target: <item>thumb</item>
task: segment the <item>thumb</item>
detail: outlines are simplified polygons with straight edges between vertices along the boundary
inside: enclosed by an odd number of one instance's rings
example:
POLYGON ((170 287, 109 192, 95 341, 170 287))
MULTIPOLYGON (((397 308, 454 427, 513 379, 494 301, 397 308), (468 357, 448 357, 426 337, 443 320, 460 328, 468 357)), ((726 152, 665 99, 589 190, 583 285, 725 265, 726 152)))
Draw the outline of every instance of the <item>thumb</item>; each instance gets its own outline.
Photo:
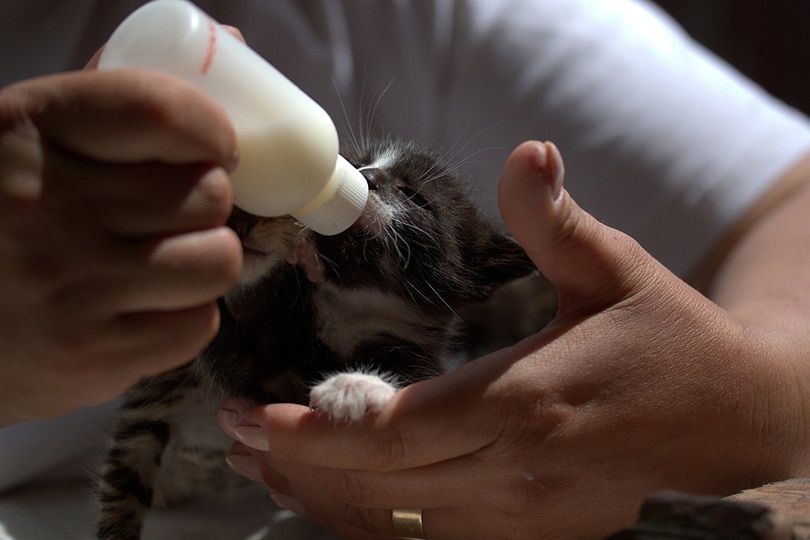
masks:
POLYGON ((519 242, 538 268, 557 288, 561 310, 575 310, 581 312, 592 312, 616 303, 633 294, 657 266, 654 260, 630 237, 601 223, 579 207, 563 187, 564 171, 562 158, 557 148, 550 142, 526 141, 516 148, 506 162, 499 184, 499 202, 501 214, 512 235, 519 242))

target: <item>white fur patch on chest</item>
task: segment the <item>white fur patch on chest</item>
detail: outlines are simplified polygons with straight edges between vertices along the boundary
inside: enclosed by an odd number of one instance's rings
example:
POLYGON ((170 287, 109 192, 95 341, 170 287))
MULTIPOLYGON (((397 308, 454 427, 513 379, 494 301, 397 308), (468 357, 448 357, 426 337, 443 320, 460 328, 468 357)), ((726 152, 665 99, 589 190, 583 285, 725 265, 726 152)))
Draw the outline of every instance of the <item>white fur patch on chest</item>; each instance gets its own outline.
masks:
POLYGON ((401 299, 372 288, 348 290, 340 290, 331 284, 323 284, 315 293, 315 303, 318 307, 316 332, 321 340, 328 344, 337 353, 345 358, 351 357, 355 345, 382 333, 398 336, 418 344, 426 343, 424 336, 431 333, 422 332, 425 320, 418 311, 401 299))

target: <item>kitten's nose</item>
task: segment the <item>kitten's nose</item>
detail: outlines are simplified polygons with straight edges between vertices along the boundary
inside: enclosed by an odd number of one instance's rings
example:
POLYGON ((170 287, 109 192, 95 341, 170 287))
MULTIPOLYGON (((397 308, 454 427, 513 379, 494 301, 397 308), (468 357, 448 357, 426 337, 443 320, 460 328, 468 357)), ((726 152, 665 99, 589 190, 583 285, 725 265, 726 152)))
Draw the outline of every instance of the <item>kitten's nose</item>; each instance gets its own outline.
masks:
POLYGON ((247 237, 251 230, 258 220, 258 218, 254 215, 244 211, 234 206, 231 214, 227 222, 227 225, 236 232, 240 239, 247 237))
POLYGON ((361 174, 365 177, 368 184, 369 190, 377 190, 379 187, 379 182, 382 176, 382 171, 378 168, 365 168, 360 170, 361 174))

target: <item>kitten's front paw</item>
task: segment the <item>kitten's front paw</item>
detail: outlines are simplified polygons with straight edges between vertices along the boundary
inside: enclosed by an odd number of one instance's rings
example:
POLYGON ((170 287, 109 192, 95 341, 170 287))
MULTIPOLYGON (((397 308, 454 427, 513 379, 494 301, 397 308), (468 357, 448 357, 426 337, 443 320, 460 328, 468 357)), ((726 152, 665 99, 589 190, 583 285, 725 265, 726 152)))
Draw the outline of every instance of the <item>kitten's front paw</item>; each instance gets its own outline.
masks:
POLYGON ((397 391, 396 386, 377 375, 364 373, 341 373, 330 377, 312 389, 310 395, 310 407, 319 411, 338 421, 357 421, 361 419, 367 414, 379 412, 391 399, 397 391))

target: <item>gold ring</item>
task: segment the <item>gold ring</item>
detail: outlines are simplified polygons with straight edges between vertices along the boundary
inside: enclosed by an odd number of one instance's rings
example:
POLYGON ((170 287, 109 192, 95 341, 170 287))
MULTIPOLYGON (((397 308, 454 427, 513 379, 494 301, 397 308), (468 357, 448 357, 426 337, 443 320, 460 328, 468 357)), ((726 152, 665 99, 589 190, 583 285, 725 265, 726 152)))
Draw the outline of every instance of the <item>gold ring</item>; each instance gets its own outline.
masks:
POLYGON ((425 540, 422 519, 422 509, 392 509, 392 523, 395 536, 402 538, 421 540, 425 540))

